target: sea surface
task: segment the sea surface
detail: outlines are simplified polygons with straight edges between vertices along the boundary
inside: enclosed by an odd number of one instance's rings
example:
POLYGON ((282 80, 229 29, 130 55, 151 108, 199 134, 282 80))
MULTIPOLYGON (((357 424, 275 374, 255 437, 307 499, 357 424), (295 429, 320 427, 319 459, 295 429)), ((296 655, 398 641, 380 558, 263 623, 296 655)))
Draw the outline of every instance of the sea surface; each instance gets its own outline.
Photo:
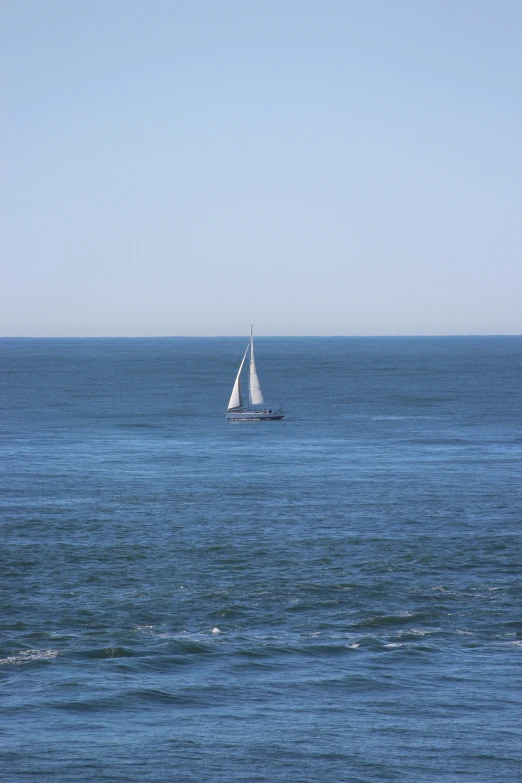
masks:
POLYGON ((9 783, 420 783, 509 783, 522 780, 522 478, 522 337, 415 338, 257 338, 256 361, 267 404, 277 406, 282 398, 287 419, 280 422, 227 423, 223 415, 247 339, 0 339, 1 492, 0 563, 0 779, 9 783))

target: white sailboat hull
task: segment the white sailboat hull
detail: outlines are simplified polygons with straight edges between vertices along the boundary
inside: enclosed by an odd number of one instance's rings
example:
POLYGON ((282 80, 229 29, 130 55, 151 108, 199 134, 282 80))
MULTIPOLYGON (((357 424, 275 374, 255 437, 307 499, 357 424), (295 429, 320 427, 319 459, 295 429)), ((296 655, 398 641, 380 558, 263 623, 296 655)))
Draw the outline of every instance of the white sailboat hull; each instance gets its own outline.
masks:
POLYGON ((280 420, 285 418, 281 411, 271 412, 244 410, 246 411, 227 412, 226 415, 227 420, 231 421, 235 420, 238 421, 252 421, 275 420, 280 420))

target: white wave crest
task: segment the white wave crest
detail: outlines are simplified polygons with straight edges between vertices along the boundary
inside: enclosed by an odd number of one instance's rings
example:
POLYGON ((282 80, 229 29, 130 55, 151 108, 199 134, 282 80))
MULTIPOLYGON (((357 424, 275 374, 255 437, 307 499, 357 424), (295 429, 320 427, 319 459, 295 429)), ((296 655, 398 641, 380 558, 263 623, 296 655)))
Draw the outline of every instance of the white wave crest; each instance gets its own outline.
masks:
POLYGON ((37 660, 49 660, 57 657, 59 654, 58 650, 49 649, 47 650, 30 650, 22 651, 17 654, 0 659, 0 664, 25 664, 37 660))

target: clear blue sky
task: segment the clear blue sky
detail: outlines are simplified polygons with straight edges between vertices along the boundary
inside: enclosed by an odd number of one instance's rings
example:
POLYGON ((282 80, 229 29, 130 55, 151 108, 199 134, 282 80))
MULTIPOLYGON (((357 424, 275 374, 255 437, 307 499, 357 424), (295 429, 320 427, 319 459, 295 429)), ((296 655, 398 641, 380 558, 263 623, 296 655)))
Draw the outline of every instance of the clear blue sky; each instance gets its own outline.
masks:
POLYGON ((4 0, 1 6, 2 126, 1 335, 49 336, 246 334, 252 320, 259 334, 485 334, 522 333, 522 231, 522 2, 518 0, 57 0, 4 0))

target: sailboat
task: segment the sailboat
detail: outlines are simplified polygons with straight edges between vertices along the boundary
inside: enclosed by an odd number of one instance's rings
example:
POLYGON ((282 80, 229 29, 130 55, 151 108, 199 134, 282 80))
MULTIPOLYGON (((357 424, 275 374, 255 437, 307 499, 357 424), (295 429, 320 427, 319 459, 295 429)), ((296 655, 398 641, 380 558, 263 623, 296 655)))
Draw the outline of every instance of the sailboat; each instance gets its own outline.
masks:
POLYGON ((235 381, 229 403, 225 415, 228 420, 276 420, 284 418, 282 407, 277 411, 264 407, 264 399, 256 369, 254 354, 253 329, 251 326, 250 335, 250 340, 240 365, 235 381), (248 407, 244 407, 241 386, 241 374, 248 355, 249 355, 249 362, 248 407))

